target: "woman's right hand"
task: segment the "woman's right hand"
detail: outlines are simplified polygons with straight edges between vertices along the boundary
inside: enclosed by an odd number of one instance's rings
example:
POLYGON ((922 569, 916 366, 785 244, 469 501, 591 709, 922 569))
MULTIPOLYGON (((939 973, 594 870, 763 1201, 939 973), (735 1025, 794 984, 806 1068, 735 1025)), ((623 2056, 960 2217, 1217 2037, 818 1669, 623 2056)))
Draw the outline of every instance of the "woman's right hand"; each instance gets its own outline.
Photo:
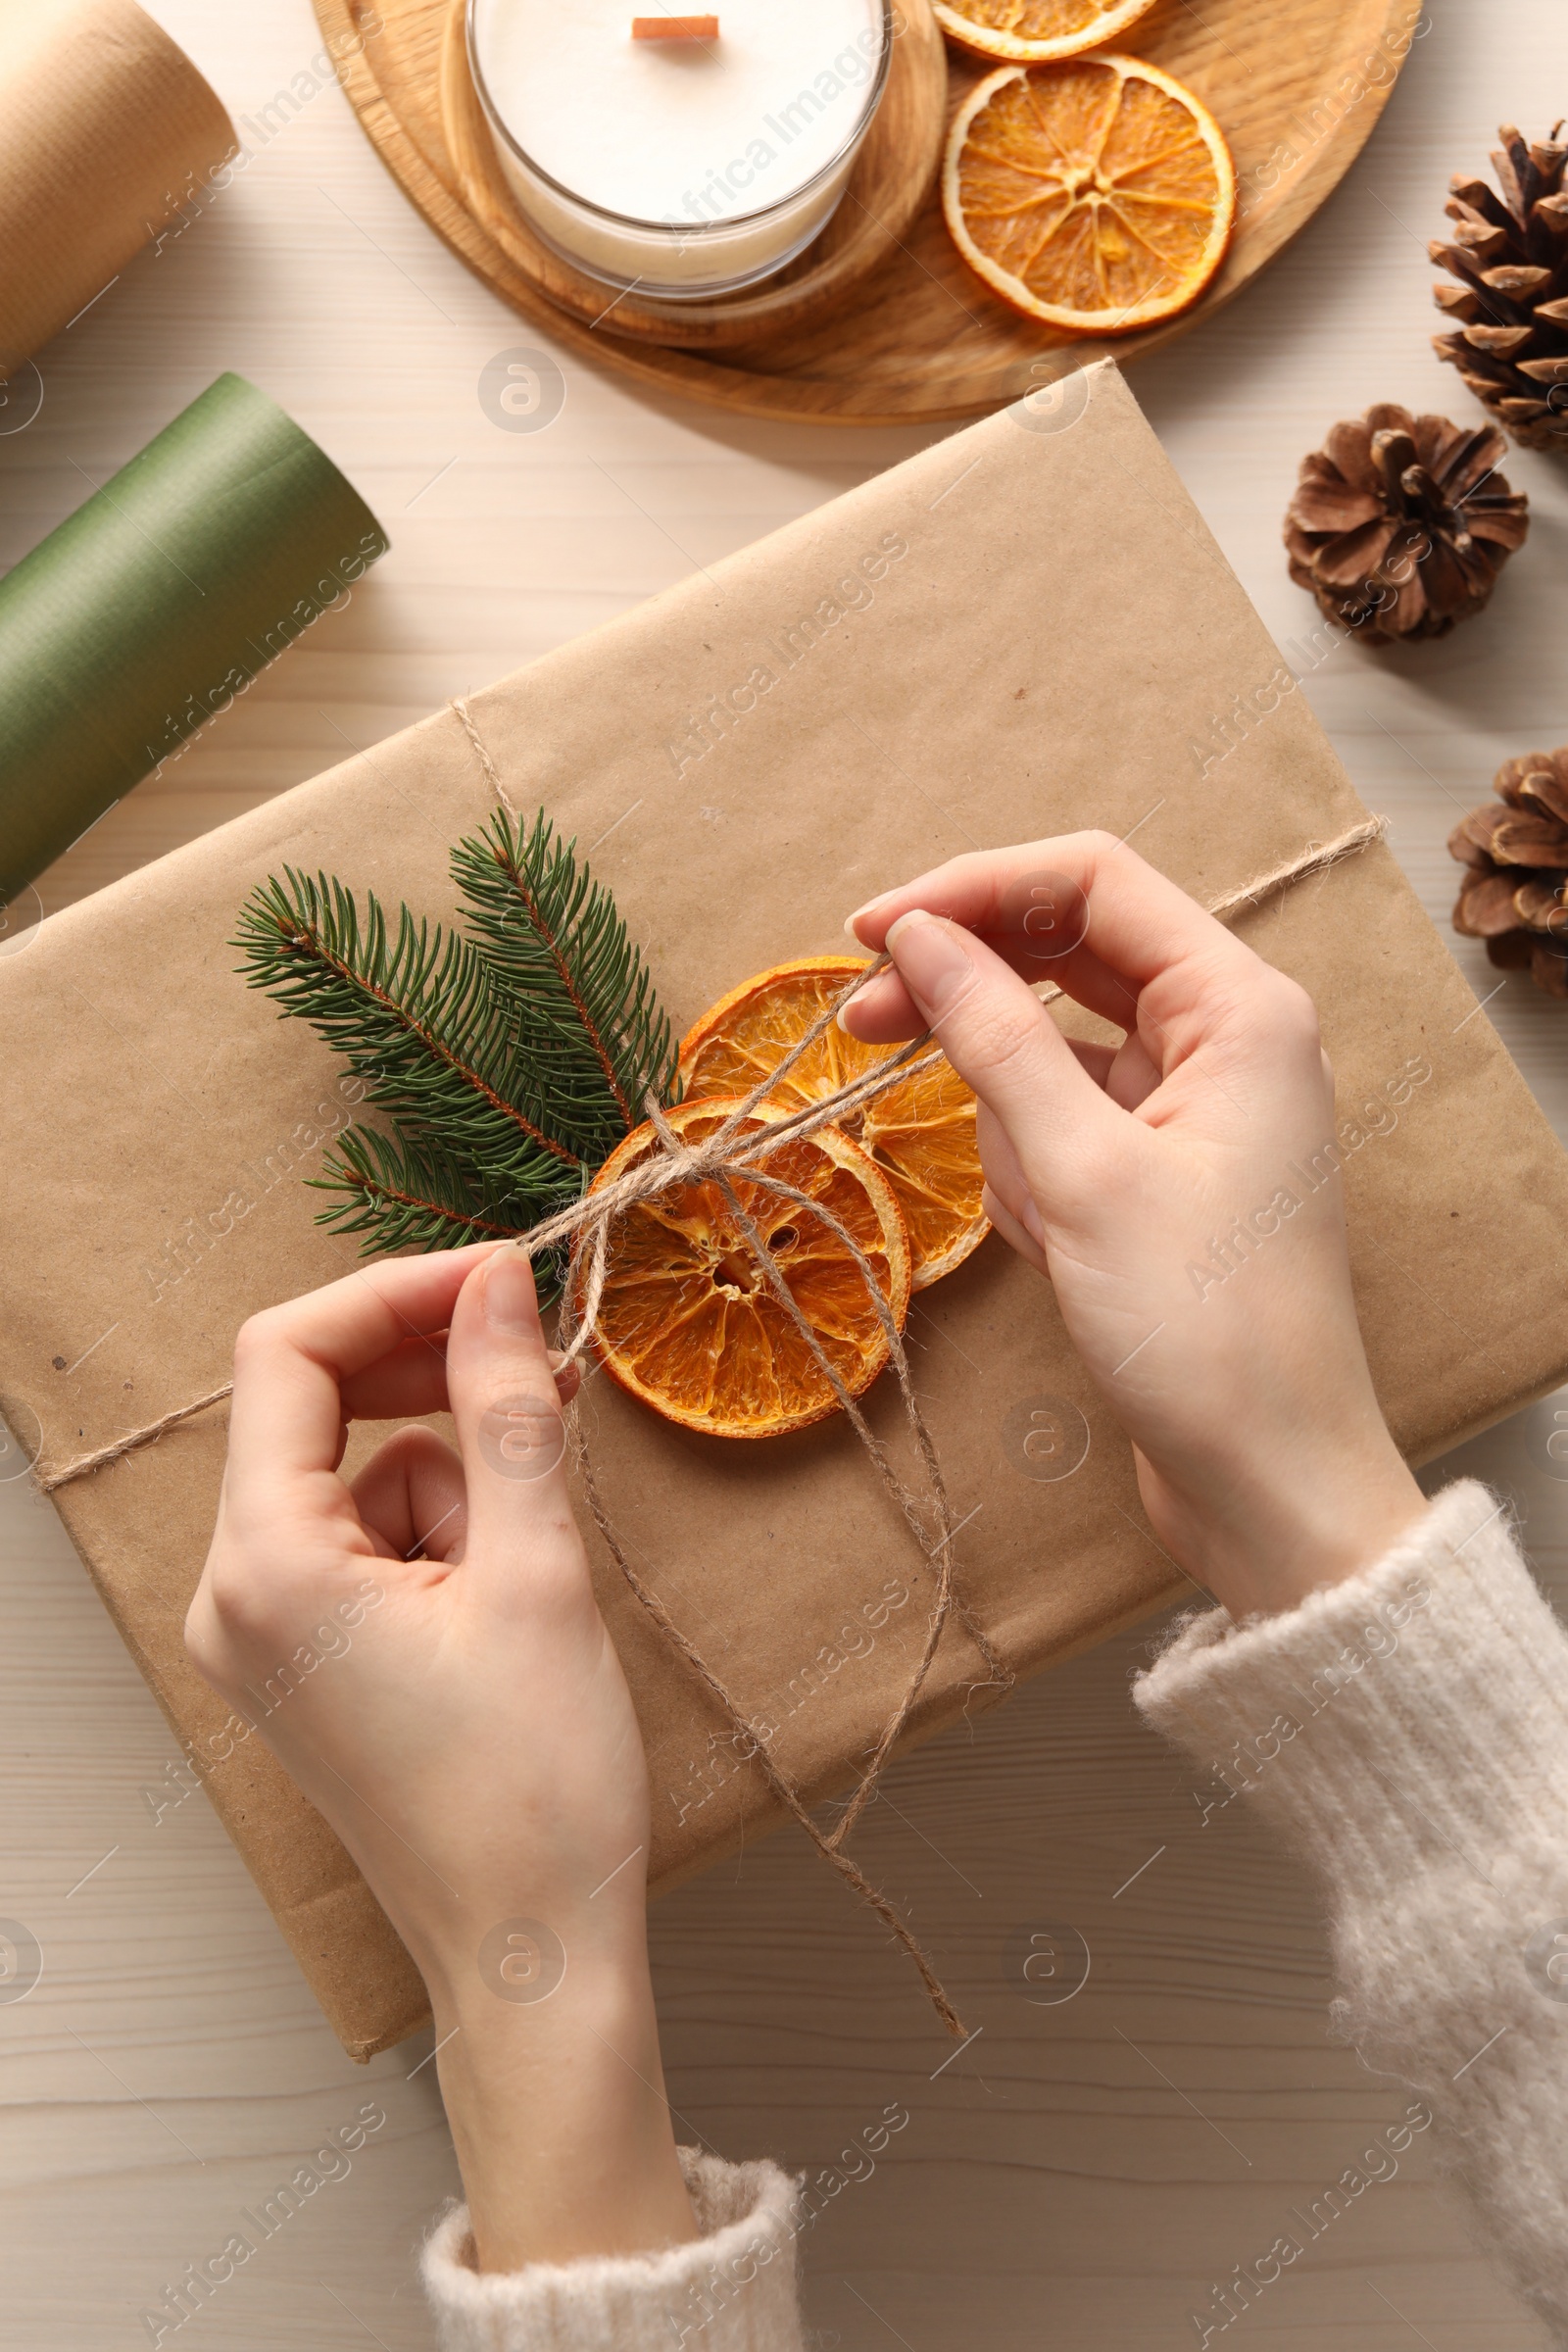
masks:
POLYGON ((1380 1415, 1355 1316, 1338 1165, 1333 1083, 1311 999, 1112 836, 1096 831, 956 859, 857 910, 850 927, 867 949, 890 951, 896 968, 866 986, 840 1017, 854 1036, 884 1043, 931 1030, 978 1098, 988 1213, 1013 1247, 1050 1278, 1074 1345, 1135 1445, 1142 1496, 1157 1537, 1179 1563, 1237 1615, 1284 1609, 1377 1559, 1426 1506, 1380 1415), (1128 1033, 1119 1049, 1069 1043, 1028 983, 1047 981, 1128 1033))

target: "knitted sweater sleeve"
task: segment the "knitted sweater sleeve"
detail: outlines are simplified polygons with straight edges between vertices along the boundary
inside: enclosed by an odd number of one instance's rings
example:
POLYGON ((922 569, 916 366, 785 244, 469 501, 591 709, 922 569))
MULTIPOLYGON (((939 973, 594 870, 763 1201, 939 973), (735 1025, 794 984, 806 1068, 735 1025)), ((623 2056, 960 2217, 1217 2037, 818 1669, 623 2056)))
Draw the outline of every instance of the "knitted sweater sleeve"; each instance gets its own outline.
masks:
POLYGON ((804 2352, 794 2263, 797 2226, 795 2182, 768 2160, 732 2164, 689 2147, 678 2153, 702 2238, 646 2256, 584 2259, 564 2265, 537 2264, 512 2275, 476 2272, 466 2210, 458 2206, 439 2224, 422 2250, 421 2276, 436 2321, 439 2352, 804 2352))
POLYGON ((1498 1501, 1468 1481, 1446 1490, 1399 1544, 1375 1565, 1281 1617, 1235 1624, 1222 1609, 1193 1615, 1134 1690, 1142 1714, 1213 1775, 1216 1802, 1241 1789, 1310 1864, 1324 1896, 1339 1988, 1334 2023, 1369 2066, 1414 2087, 1436 2121, 1435 2145, 1479 2218, 1482 2241, 1559 2344, 1568 2346, 1568 1642, 1527 1571, 1498 1501))

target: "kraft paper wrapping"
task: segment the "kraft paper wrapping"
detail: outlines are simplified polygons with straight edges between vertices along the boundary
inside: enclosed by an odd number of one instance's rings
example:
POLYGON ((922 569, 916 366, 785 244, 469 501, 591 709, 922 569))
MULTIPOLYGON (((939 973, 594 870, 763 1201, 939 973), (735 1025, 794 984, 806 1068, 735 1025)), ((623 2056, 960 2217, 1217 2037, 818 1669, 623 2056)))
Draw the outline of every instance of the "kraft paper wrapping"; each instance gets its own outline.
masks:
MULTIPOLYGON (((846 909, 954 852, 1104 824, 1206 902, 1356 823, 1364 812, 1324 735, 1113 368, 1100 366, 1047 432, 1007 412, 975 426, 475 697, 473 715, 519 808, 542 802, 612 887, 679 1028, 747 973, 791 955, 840 952, 846 909)), ((448 846, 488 808, 472 749, 445 711, 56 916, 0 968, 0 1021, 15 1060, 0 1115, 0 1217, 28 1236, 0 1272, 0 1403, 45 1471, 221 1383, 242 1317, 343 1271, 348 1250, 311 1223, 322 1142, 354 1113, 332 1055, 235 980, 226 940, 245 895, 285 860, 449 917, 448 846)), ((1389 852, 1380 845, 1266 904, 1241 931, 1315 995, 1336 1069, 1356 1287, 1378 1391, 1400 1444, 1415 1460, 1444 1449, 1568 1376, 1568 1162, 1389 852)), ((930 1577, 843 1419, 769 1444, 724 1445, 665 1425, 599 1377, 584 1394, 604 1496, 641 1570, 813 1796, 847 1786, 904 1686, 929 1615, 930 1577)), ((1101 1640, 1171 1595, 1172 1572, 1142 1522, 1127 1445, 1065 1341, 1049 1287, 994 1238, 916 1303, 919 1386, 959 1519, 963 1593, 1020 1677, 1101 1640), (1040 1415, 1089 1444, 1071 1475, 1041 1479, 1040 1415)), ((180 1625, 212 1526, 225 1444, 220 1409, 56 1494, 66 1525, 347 2047, 364 2055, 409 2034, 425 2013, 417 1977, 343 1850, 253 1737, 241 1741, 184 1660, 180 1625)), ((701 1869, 773 1821, 764 1788, 682 1663, 668 1655, 590 1533, 602 1601, 627 1669, 650 1749, 655 1889, 701 1869)), ((925 1738, 957 1716, 980 1666, 957 1630, 946 1637, 910 1736, 925 1738)), ((884 1379, 870 1414, 896 1450, 905 1445, 898 1395, 884 1379)))
POLYGON ((224 373, 0 581, 0 906, 10 901, 117 801, 221 712, 320 613, 341 601, 389 544, 375 517, 328 458, 275 404, 236 373, 224 373))
POLYGON ((175 217, 182 202, 237 150, 236 133, 220 101, 190 61, 133 0, 0 0, 0 383, 100 294, 134 254, 175 217))

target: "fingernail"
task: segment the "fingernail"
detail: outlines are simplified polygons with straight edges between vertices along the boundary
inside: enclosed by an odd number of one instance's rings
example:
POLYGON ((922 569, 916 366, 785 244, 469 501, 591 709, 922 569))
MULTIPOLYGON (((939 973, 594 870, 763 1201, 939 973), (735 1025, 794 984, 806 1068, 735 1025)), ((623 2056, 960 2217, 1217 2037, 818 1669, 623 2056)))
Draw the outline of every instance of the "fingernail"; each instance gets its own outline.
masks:
POLYGON ((859 921, 887 903, 896 894, 891 892, 878 895, 858 907, 846 918, 844 928, 846 935, 858 945, 864 945, 859 939, 857 927, 859 921))
POLYGON ((491 1328, 513 1334, 533 1334, 537 1328, 537 1308, 531 1271, 521 1253, 510 1248, 498 1251, 484 1267, 482 1300, 485 1318, 491 1328))
POLYGON ((924 1015, 933 1022, 954 1007, 977 981, 978 974, 956 926, 919 908, 901 916, 888 931, 887 945, 899 971, 924 1015))

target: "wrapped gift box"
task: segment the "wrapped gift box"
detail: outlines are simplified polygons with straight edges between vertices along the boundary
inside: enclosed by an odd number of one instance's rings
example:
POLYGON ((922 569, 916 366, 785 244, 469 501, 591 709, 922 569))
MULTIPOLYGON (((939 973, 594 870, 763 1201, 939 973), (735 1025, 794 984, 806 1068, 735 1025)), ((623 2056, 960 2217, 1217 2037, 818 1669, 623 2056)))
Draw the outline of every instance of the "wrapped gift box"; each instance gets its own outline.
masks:
MULTIPOLYGON (((1100 365, 1040 415, 1013 409, 959 434, 473 698, 472 715, 516 808, 544 805, 613 890, 678 1029, 748 973, 793 955, 840 952, 849 907, 956 851, 1105 825, 1207 903, 1365 814, 1300 692, 1112 367, 1100 365)), ((484 818, 491 797, 464 727, 446 710, 54 917, 0 966, 0 1018, 11 1052, 0 1179, 9 1243, 0 1276, 0 1405, 43 1475, 221 1384, 246 1315, 344 1272, 352 1249, 312 1222, 321 1198, 302 1189, 359 1092, 310 1031, 240 986, 229 941, 246 895, 286 861, 448 918, 448 847, 484 818)), ((1568 1375, 1568 1163, 1387 849, 1378 846, 1267 901, 1240 930, 1316 997, 1337 1074, 1355 1280, 1379 1396, 1412 1460, 1443 1450, 1568 1375)), ((897 1701, 930 1619, 931 1576, 843 1418, 775 1442, 735 1446, 680 1432, 596 1379, 584 1406, 605 1499, 640 1570, 813 1799, 849 1784, 897 1701)), ((918 1383, 957 1513, 965 1601, 1020 1677, 1099 1641, 1171 1596, 1174 1572, 1142 1522, 1128 1446, 1068 1347, 1049 1288, 996 1239, 915 1302, 918 1383)), ((184 1657, 181 1620, 205 1554, 222 1466, 226 1414, 216 1408, 55 1494, 73 1540, 346 2046, 362 2057, 413 2032, 426 2013, 417 1976, 343 1849, 254 1737, 239 1742, 184 1657)), ((603 1604, 627 1667, 651 1752, 655 1889, 707 1865, 778 1818, 756 1766, 592 1538, 603 1604)), ((962 1710, 983 1668, 956 1625, 945 1638, 909 1735, 929 1737, 962 1710)), ((870 1412, 896 1448, 904 1443, 898 1395, 884 1379, 870 1412)))

